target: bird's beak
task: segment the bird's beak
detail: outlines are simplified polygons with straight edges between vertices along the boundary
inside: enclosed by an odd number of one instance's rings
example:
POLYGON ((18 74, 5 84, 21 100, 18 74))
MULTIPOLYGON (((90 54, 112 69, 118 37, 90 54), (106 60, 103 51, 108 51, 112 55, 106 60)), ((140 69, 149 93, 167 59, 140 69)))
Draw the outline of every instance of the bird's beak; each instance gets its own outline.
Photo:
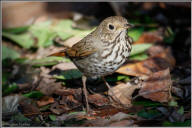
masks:
POLYGON ((124 25, 124 27, 125 29, 132 28, 135 26, 133 25, 128 23, 124 25))

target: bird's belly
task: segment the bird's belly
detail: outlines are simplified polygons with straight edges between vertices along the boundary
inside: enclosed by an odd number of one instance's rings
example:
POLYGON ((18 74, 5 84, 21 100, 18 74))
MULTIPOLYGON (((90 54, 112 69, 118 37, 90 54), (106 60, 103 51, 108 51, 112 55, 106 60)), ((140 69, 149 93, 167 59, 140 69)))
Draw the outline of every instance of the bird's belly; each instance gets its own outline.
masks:
POLYGON ((94 54, 88 57, 81 60, 75 61, 74 62, 75 64, 81 72, 85 75, 89 77, 97 77, 104 76, 110 74, 114 72, 126 61, 129 54, 130 53, 128 48, 123 45, 118 45, 114 47, 115 48, 111 50, 113 51, 104 51, 100 54, 94 54))

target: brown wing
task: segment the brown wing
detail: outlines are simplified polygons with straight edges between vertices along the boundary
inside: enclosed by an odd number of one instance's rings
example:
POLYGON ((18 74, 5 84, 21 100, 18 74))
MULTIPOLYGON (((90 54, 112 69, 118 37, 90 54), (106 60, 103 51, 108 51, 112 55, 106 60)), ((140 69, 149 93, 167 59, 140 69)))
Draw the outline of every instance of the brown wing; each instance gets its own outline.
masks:
POLYGON ((73 48, 68 48, 66 51, 67 55, 71 57, 85 57, 90 55, 96 52, 98 50, 96 47, 95 48, 93 44, 95 43, 91 42, 91 40, 82 40, 76 44, 71 47, 73 48))

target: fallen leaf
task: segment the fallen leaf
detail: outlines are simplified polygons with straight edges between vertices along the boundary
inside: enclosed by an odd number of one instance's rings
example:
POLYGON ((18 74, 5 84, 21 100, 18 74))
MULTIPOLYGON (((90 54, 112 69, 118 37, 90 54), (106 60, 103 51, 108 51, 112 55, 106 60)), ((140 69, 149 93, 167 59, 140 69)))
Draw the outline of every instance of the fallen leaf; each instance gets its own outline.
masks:
POLYGON ((76 99, 75 98, 73 95, 66 95, 68 96, 64 95, 62 97, 62 101, 61 99, 59 103, 63 105, 64 105, 66 110, 71 110, 76 108, 82 105, 83 104, 76 99))
POLYGON ((2 36, 7 38, 13 41, 17 44, 24 48, 28 49, 32 47, 35 41, 34 41, 32 37, 29 33, 15 34, 7 32, 2 32, 2 36))
POLYGON ((159 54, 160 54, 165 51, 165 48, 163 46, 159 45, 154 45, 148 49, 147 52, 150 56, 155 56, 159 54))
POLYGON ((7 32, 17 34, 24 32, 26 32, 30 26, 21 26, 21 27, 7 28, 2 29, 2 32, 7 32))
POLYGON ((37 104, 39 107, 44 106, 49 104, 54 103, 54 98, 52 97, 45 96, 43 97, 39 100, 38 99, 37 104))
POLYGON ((110 124, 109 127, 124 127, 133 126, 134 127, 138 125, 133 125, 134 121, 135 120, 120 120, 122 121, 115 122, 110 124))
POLYGON ((23 114, 26 116, 29 116, 36 115, 40 114, 40 110, 39 109, 32 100, 22 100, 22 102, 21 100, 19 104, 23 114))
POLYGON ((2 60, 9 58, 14 60, 15 59, 19 58, 20 56, 20 54, 15 50, 4 45, 2 45, 2 60))
POLYGON ((133 104, 134 106, 141 105, 145 107, 157 107, 162 105, 162 104, 158 102, 154 102, 150 100, 145 100, 147 101, 143 100, 141 101, 133 101, 133 104))
POLYGON ((118 112, 118 113, 114 115, 109 117, 109 119, 105 119, 99 118, 94 120, 90 120, 86 121, 86 125, 91 126, 95 126, 99 127, 97 126, 101 127, 108 126, 112 125, 113 127, 113 125, 116 126, 118 125, 121 126, 121 124, 124 124, 124 123, 120 121, 126 120, 129 121, 125 123, 125 125, 126 126, 133 126, 135 122, 134 120, 136 120, 137 116, 134 116, 126 114, 122 112, 118 112), (122 123, 118 123, 119 122, 120 122, 122 123))
POLYGON ((133 56, 143 53, 152 46, 152 44, 146 43, 144 44, 136 44, 132 45, 132 49, 130 55, 131 56, 133 56))
POLYGON ((18 90, 19 87, 18 86, 16 83, 14 83, 7 85, 3 85, 3 90, 2 88, 3 92, 2 90, 3 96, 4 96, 14 92, 17 90, 18 90))
POLYGON ((77 92, 76 89, 71 89, 67 88, 69 89, 64 88, 63 89, 59 89, 55 90, 55 93, 53 94, 62 95, 60 96, 66 95, 64 96, 73 95, 77 92))
POLYGON ((50 121, 55 121, 56 120, 56 116, 51 114, 50 113, 49 118, 52 120, 50 121))
POLYGON ((178 102, 174 100, 172 100, 167 104, 172 107, 177 107, 178 106, 178 102))
POLYGON ((66 109, 64 105, 60 105, 58 102, 54 102, 56 103, 52 104, 50 108, 51 112, 53 112, 55 114, 59 115, 69 110, 67 108, 66 109))
POLYGON ((63 89, 64 87, 63 88, 61 82, 55 82, 56 80, 48 78, 43 78, 40 82, 37 88, 35 88, 45 95, 49 95, 47 96, 54 94, 56 91, 57 90, 63 89))
MULTIPOLYGON (((75 36, 73 37, 72 37, 63 42, 62 43, 65 47, 66 46, 71 47, 82 39, 83 39, 83 37, 75 36)), ((59 42, 61 43, 61 41, 59 42)))
MULTIPOLYGON (((149 69, 145 67, 144 68, 144 63, 145 63, 149 62, 148 63, 152 60, 144 60, 146 61, 142 61, 134 63, 129 63, 125 65, 124 65, 117 70, 115 71, 118 73, 131 76, 139 76, 148 75, 152 73, 153 72, 149 69)), ((150 65, 151 67, 155 65, 150 65)))
MULTIPOLYGON (((77 69, 71 69, 73 70, 69 70, 61 71, 57 73, 54 74, 56 75, 52 76, 57 79, 66 80, 74 79, 81 78, 82 77, 82 73, 77 69)), ((54 72, 53 70, 52 72, 54 72)))
POLYGON ((73 118, 77 118, 78 116, 82 116, 86 114, 85 112, 77 112, 73 114, 62 114, 61 116, 57 116, 56 119, 57 121, 61 121, 68 120, 73 118))
POLYGON ((118 85, 117 85, 109 90, 108 94, 110 94, 108 95, 112 97, 112 99, 111 100, 116 102, 119 103, 121 104, 116 105, 118 104, 114 103, 114 106, 117 107, 120 105, 124 107, 131 107, 132 105, 131 100, 132 102, 132 95, 135 90, 140 88, 141 86, 141 81, 137 80, 133 81, 134 82, 130 81, 126 83, 122 83, 118 85))
POLYGON ((167 69, 165 70, 159 71, 151 74, 142 84, 142 86, 140 90, 139 91, 139 95, 143 96, 144 98, 151 99, 153 101, 164 102, 168 102, 171 98, 171 92, 170 94, 172 83, 169 69, 167 69))
MULTIPOLYGON (((155 72, 166 69, 166 68, 170 68, 171 71, 175 65, 175 59, 172 55, 169 47, 165 49, 164 48, 162 52, 160 49, 160 52, 154 53, 153 52, 153 56, 145 60, 136 62, 128 63, 125 65, 119 68, 116 72, 121 74, 135 76, 140 76, 149 75, 155 72)), ((152 50, 152 47, 151 48, 152 50)), ((151 53, 152 55, 152 52, 151 53)))
POLYGON ((176 61, 172 54, 171 48, 169 47, 165 48, 161 46, 155 45, 148 49, 148 54, 152 57, 156 57, 161 58, 165 60, 165 63, 164 64, 159 62, 160 67, 169 67, 171 71, 175 65, 176 61), (163 66, 164 65, 166 66, 163 66))
POLYGON ((159 32, 144 32, 136 42, 133 43, 136 44, 147 43, 151 43, 162 42, 163 41, 163 37, 162 36, 157 33, 159 32))
POLYGON ((128 35, 133 38, 134 43, 136 41, 137 41, 142 34, 144 30, 144 27, 139 27, 141 28, 134 28, 130 30, 129 29, 128 35))
POLYGON ((92 94, 94 95, 89 95, 88 98, 88 102, 95 105, 96 106, 100 107, 105 105, 109 104, 109 100, 106 98, 99 94, 92 94))
POLYGON ((139 111, 137 115, 143 118, 148 119, 153 119, 161 116, 162 114, 157 110, 156 109, 146 110, 142 109, 144 110, 141 110, 140 113, 139 111))
POLYGON ((50 57, 45 57, 40 59, 30 60, 26 60, 26 62, 24 63, 29 64, 36 67, 45 66, 50 66, 55 65, 61 62, 69 62, 70 60, 66 58, 53 56, 48 56, 50 57))
POLYGON ((58 69, 61 70, 68 70, 77 69, 77 68, 74 63, 70 62, 66 63, 61 63, 56 65, 52 67, 52 70, 58 69))
POLYGON ((13 115, 11 118, 11 120, 8 126, 10 125, 12 127, 27 127, 25 126, 29 127, 30 125, 31 123, 32 125, 32 120, 28 118, 21 113, 16 114, 18 115, 13 115))

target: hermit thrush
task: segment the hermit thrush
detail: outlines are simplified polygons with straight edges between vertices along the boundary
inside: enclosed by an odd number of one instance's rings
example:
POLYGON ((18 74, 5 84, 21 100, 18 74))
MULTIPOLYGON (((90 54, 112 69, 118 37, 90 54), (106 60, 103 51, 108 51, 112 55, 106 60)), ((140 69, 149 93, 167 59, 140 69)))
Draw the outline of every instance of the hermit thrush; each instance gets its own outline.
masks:
POLYGON ((82 78, 84 95, 85 95, 87 113, 89 110, 89 106, 87 97, 86 82, 87 77, 102 77, 105 83, 110 90, 110 87, 105 80, 104 77, 105 76, 114 72, 126 61, 131 51, 131 46, 132 40, 127 34, 127 32, 128 28, 132 27, 132 25, 128 23, 128 21, 124 18, 120 16, 114 16, 106 18, 100 24, 94 31, 78 42, 70 48, 68 48, 60 52, 51 55, 54 56, 65 56, 69 57, 83 74, 82 78))

